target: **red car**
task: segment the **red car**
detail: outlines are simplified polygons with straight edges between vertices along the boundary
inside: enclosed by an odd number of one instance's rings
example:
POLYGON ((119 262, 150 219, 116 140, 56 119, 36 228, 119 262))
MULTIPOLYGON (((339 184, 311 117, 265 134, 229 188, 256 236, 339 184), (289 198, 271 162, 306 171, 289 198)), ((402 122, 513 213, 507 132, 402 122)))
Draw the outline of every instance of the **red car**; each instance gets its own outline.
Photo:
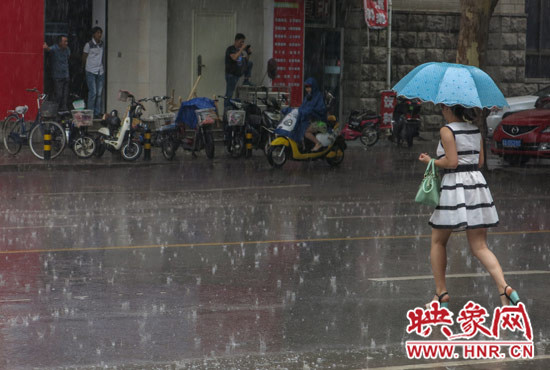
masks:
POLYGON ((535 105, 535 109, 527 110, 512 114, 503 119, 496 129, 493 136, 493 145, 491 149, 492 153, 502 156, 504 160, 512 164, 521 164, 526 162, 531 158, 550 158, 550 96, 545 96, 538 99, 535 105))

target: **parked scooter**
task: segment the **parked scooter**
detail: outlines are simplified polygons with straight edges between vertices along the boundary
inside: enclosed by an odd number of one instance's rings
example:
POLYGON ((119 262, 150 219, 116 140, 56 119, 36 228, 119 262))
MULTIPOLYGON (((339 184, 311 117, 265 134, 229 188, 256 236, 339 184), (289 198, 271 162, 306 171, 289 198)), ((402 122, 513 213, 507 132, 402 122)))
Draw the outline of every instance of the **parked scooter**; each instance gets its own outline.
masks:
MULTIPOLYGON (((270 100, 262 98, 257 98, 266 105, 266 108, 262 111, 258 105, 253 103, 245 102, 243 108, 245 111, 245 134, 251 134, 252 138, 251 139, 252 149, 261 150, 266 154, 270 144, 275 138, 275 130, 281 119, 281 113, 279 104, 274 98, 270 100)), ((247 156, 251 154, 251 151, 246 151, 247 156)))
POLYGON ((399 99, 394 111, 392 122, 392 134, 389 139, 400 145, 402 141, 406 142, 408 147, 412 147, 413 143, 413 137, 419 137, 421 101, 417 99, 412 100, 404 98, 397 98, 399 99))
POLYGON ((112 111, 103 122, 106 127, 100 128, 98 132, 100 137, 96 140, 99 145, 96 153, 98 157, 102 156, 106 149, 112 152, 120 152, 123 158, 128 161, 134 161, 141 156, 142 147, 136 128, 139 123, 139 119, 145 109, 140 101, 136 101, 135 97, 130 93, 126 91, 119 91, 119 100, 124 101, 131 100, 121 127, 117 111, 112 111))
POLYGON ((226 109, 223 116, 224 136, 224 142, 227 151, 234 159, 244 155, 246 147, 245 148, 246 120, 246 103, 242 102, 238 100, 223 96, 219 96, 217 97, 226 100, 228 99, 232 109, 226 109))
POLYGON ((373 146, 379 140, 380 130, 381 116, 369 111, 365 112, 351 111, 348 121, 342 130, 342 135, 346 141, 359 139, 362 144, 367 147, 373 146))
POLYGON ((167 160, 172 160, 180 146, 183 150, 191 151, 193 157, 196 157, 196 151, 204 149, 207 157, 210 159, 214 159, 215 150, 214 139, 212 131, 212 127, 218 118, 215 108, 205 108, 194 110, 197 120, 196 126, 192 128, 193 132, 193 137, 187 137, 186 131, 187 129, 185 123, 175 123, 171 125, 173 129, 166 128, 161 147, 163 155, 167 160))
MULTIPOLYGON (((326 133, 320 133, 315 136, 319 140, 323 146, 322 150, 314 152, 310 151, 315 145, 304 137, 304 147, 286 135, 282 135, 273 140, 267 151, 267 157, 268 161, 273 167, 278 168, 282 167, 288 159, 300 161, 307 160, 326 159, 330 166, 337 166, 344 160, 344 153, 347 147, 344 139, 340 132, 339 125, 335 116, 330 115, 327 122, 328 130, 326 133)), ((298 109, 293 109, 281 122, 278 127, 279 132, 286 131, 290 133, 297 129, 298 109)))

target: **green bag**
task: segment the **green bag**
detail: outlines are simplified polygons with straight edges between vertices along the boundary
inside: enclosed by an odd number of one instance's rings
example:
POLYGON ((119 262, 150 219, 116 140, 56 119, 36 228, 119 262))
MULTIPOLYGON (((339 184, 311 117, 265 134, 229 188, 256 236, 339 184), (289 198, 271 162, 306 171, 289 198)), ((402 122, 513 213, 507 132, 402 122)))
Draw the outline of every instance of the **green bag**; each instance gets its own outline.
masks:
POLYGON ((440 194, 440 182, 439 175, 437 169, 434 164, 435 160, 431 159, 425 171, 424 177, 415 198, 415 202, 435 207, 439 204, 440 194))

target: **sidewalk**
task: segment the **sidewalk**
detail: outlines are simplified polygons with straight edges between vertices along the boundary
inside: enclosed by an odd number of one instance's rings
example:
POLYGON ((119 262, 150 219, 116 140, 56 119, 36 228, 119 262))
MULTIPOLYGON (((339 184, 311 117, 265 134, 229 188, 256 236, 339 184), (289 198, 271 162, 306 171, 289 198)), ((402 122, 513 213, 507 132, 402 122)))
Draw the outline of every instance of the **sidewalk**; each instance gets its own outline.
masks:
POLYGON ((147 161, 143 159, 143 154, 134 162, 125 161, 119 153, 112 153, 107 150, 101 158, 97 158, 95 155, 87 159, 80 159, 73 153, 71 149, 66 148, 62 154, 56 158, 49 161, 41 160, 35 157, 27 146, 24 146, 16 156, 9 155, 2 145, 0 148, 0 171, 27 171, 37 169, 86 169, 104 167, 121 167, 161 165, 176 165, 183 161, 187 160, 187 157, 191 158, 189 153, 184 153, 180 149, 173 161, 169 161, 164 158, 159 148, 153 148, 151 151, 151 160, 147 161))

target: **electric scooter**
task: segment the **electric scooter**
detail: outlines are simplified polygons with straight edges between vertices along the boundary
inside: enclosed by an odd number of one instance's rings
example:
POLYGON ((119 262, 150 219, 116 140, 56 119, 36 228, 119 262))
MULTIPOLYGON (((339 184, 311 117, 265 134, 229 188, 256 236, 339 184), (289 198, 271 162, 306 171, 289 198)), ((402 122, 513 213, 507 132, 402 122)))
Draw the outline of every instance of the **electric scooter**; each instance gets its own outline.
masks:
MULTIPOLYGON (((285 164, 288 159, 299 161, 325 159, 329 165, 335 167, 342 163, 347 146, 343 137, 340 132, 339 125, 335 116, 329 115, 327 125, 329 129, 326 133, 320 133, 315 136, 323 145, 323 149, 315 152, 310 152, 314 145, 309 140, 305 139, 305 147, 300 149, 301 145, 292 139, 287 135, 280 135, 272 141, 267 151, 267 158, 269 163, 276 168, 280 168, 285 164)), ((298 117, 298 109, 293 109, 280 123, 277 131, 290 133, 296 129, 298 117)))
POLYGON ((117 113, 108 117, 104 122, 109 127, 103 127, 98 130, 99 136, 97 140, 99 145, 96 154, 100 158, 106 149, 112 152, 120 152, 123 158, 128 161, 134 161, 140 157, 142 150, 142 146, 138 137, 136 127, 139 123, 139 119, 145 109, 140 101, 136 101, 135 97, 127 91, 119 91, 119 100, 124 101, 131 100, 123 122, 121 127, 117 113))

